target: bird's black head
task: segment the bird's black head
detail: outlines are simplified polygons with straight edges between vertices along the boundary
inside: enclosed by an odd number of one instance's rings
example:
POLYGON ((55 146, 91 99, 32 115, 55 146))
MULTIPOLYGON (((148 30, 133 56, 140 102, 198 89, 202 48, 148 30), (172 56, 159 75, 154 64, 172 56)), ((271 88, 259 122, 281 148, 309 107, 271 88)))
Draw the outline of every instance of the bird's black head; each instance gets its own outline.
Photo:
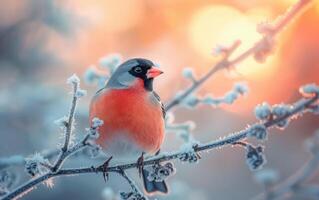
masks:
POLYGON ((144 82, 144 86, 146 90, 151 91, 153 90, 153 79, 159 75, 164 73, 155 67, 153 62, 149 60, 141 58, 133 58, 135 59, 130 59, 129 62, 131 62, 135 61, 136 64, 132 66, 129 72, 134 77, 142 79, 144 82))
POLYGON ((147 91, 152 91, 153 89, 153 79, 163 73, 162 71, 155 67, 153 62, 149 60, 140 58, 134 58, 126 61, 119 66, 112 75, 110 79, 108 81, 106 85, 107 88, 120 89, 128 88, 130 87, 135 83, 136 79, 140 79, 144 82, 144 86, 147 91))

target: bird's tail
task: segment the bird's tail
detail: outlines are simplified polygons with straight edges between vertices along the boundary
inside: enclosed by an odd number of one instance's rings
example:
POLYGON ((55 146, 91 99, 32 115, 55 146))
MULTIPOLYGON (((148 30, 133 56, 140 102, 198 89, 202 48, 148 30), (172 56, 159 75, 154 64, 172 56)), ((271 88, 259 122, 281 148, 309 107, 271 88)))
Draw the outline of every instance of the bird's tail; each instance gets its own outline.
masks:
POLYGON ((147 193, 153 193, 157 192, 164 193, 164 194, 168 193, 168 189, 166 184, 164 180, 159 182, 154 180, 155 181, 151 181, 147 178, 149 174, 149 172, 145 169, 144 168, 142 173, 143 177, 143 181, 145 190, 147 193))

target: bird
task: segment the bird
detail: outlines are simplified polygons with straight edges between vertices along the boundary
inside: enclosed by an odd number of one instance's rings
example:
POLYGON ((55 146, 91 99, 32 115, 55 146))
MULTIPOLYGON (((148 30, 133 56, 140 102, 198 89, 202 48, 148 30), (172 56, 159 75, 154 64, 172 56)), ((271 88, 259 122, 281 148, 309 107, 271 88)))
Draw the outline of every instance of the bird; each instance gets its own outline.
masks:
POLYGON ((148 180, 148 171, 142 167, 144 153, 151 155, 158 154, 165 137, 165 109, 164 105, 161 101, 159 96, 153 89, 153 85, 154 79, 163 73, 152 61, 142 58, 132 58, 119 65, 109 79, 104 87, 98 91, 92 99, 90 106, 90 115, 89 113, 90 123, 96 117, 104 121, 103 125, 99 129, 99 137, 96 142, 102 147, 103 151, 112 156, 119 163, 133 160, 137 158, 138 166, 143 168, 139 171, 142 176, 145 191, 150 194, 155 192, 164 193, 168 193, 168 188, 165 181, 158 182, 148 180))

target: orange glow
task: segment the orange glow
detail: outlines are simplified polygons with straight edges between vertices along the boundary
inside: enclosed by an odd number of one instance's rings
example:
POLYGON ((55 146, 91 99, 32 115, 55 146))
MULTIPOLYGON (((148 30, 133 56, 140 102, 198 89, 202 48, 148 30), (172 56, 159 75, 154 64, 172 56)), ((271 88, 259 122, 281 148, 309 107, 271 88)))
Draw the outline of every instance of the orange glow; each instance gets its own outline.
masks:
MULTIPOLYGON (((81 20, 80 25, 70 41, 54 31, 49 32, 50 39, 45 45, 57 54, 65 63, 66 69, 81 74, 92 64, 96 64, 101 57, 114 52, 122 54, 124 59, 131 57, 145 57, 162 64, 165 75, 160 78, 156 87, 164 101, 170 99, 175 92, 185 87, 180 74, 183 67, 195 67, 196 74, 202 75, 208 71, 210 67, 221 58, 212 56, 212 49, 217 45, 229 46, 237 39, 242 41, 240 46, 231 57, 232 58, 251 47, 261 36, 256 30, 256 24, 265 21, 271 21, 284 12, 295 0, 280 1, 265 3, 265 1, 252 1, 248 4, 235 3, 235 1, 220 0, 218 4, 207 0, 199 1, 191 0, 184 4, 180 1, 150 1, 134 0, 130 1, 98 0, 81 0, 68 4, 61 3, 69 9, 71 13, 79 14, 81 20)), ((239 100, 238 104, 224 106, 235 112, 251 110, 251 106, 266 100, 274 102, 286 100, 294 89, 308 80, 313 81, 316 73, 307 74, 310 69, 314 71, 319 68, 317 63, 319 42, 317 38, 319 29, 314 25, 319 16, 319 3, 317 0, 315 9, 310 9, 289 25, 277 39, 274 53, 266 59, 265 63, 259 64, 251 57, 237 65, 233 73, 218 73, 203 86, 202 93, 212 93, 217 96, 223 95, 236 80, 247 81, 253 95, 248 95, 246 99, 239 100), (278 85, 289 89, 282 91, 278 85)), ((37 30, 48 31, 39 28, 37 30)), ((34 30, 31 35, 35 35, 34 30)))
MULTIPOLYGON (((258 12, 255 10, 251 11, 250 15, 247 15, 234 8, 227 6, 210 6, 198 10, 193 16, 189 26, 189 39, 192 45, 197 52, 206 59, 211 59, 212 55, 212 48, 218 44, 223 45, 231 45, 236 39, 240 39, 242 43, 236 51, 233 56, 238 55, 253 45, 261 36, 256 31, 256 26, 257 22, 261 17, 261 15, 270 14, 265 10, 261 10, 265 12, 258 12)), ((272 59, 268 59, 267 64, 256 67, 252 67, 257 64, 253 59, 249 59, 237 66, 237 72, 242 75, 257 78, 271 72, 272 71, 271 66, 273 66, 272 59)))
POLYGON ((139 0, 132 0, 128 1, 124 0, 111 1, 113 0, 97 1, 93 4, 92 1, 82 0, 81 6, 90 7, 90 11, 95 11, 95 13, 90 12, 91 15, 95 15, 95 19, 104 24, 105 28, 108 32, 115 32, 124 31, 137 25, 140 21, 143 16, 144 8, 143 3, 139 0))

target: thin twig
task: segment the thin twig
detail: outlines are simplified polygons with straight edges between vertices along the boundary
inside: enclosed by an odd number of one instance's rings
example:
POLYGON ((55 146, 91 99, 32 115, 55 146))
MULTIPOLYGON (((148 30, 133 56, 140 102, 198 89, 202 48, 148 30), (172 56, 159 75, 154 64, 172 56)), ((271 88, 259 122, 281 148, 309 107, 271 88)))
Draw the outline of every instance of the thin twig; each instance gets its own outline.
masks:
MULTIPOLYGON (((21 155, 16 155, 8 157, 0 158, 0 170, 3 169, 8 168, 6 167, 11 167, 25 165, 25 156, 21 155)), ((61 150, 57 149, 53 150, 47 150, 41 153, 42 156, 47 159, 51 159, 58 155, 60 155, 59 154, 61 150)))
MULTIPOLYGON (((290 177, 287 179, 282 183, 270 189, 272 196, 273 199, 279 199, 286 194, 294 192, 292 191, 298 189, 301 185, 299 184, 303 183, 316 172, 318 171, 319 167, 319 155, 316 155, 306 163, 295 173, 290 177)), ((255 200, 261 200, 265 199, 265 194, 263 193, 252 199, 255 200)))
POLYGON ((134 181, 127 175, 125 171, 120 168, 119 168, 118 172, 117 170, 118 174, 119 174, 128 182, 132 190, 132 194, 130 195, 132 195, 136 194, 142 196, 140 197, 144 196, 144 199, 147 200, 147 196, 146 198, 136 185, 134 181))
POLYGON ((71 135, 72 133, 74 117, 76 108, 77 102, 78 99, 76 95, 79 85, 79 83, 75 82, 73 82, 73 97, 71 107, 69 112, 68 121, 65 128, 65 138, 63 147, 61 149, 60 155, 52 169, 53 171, 54 172, 55 172, 60 168, 64 161, 70 153, 68 150, 70 142, 71 135))

